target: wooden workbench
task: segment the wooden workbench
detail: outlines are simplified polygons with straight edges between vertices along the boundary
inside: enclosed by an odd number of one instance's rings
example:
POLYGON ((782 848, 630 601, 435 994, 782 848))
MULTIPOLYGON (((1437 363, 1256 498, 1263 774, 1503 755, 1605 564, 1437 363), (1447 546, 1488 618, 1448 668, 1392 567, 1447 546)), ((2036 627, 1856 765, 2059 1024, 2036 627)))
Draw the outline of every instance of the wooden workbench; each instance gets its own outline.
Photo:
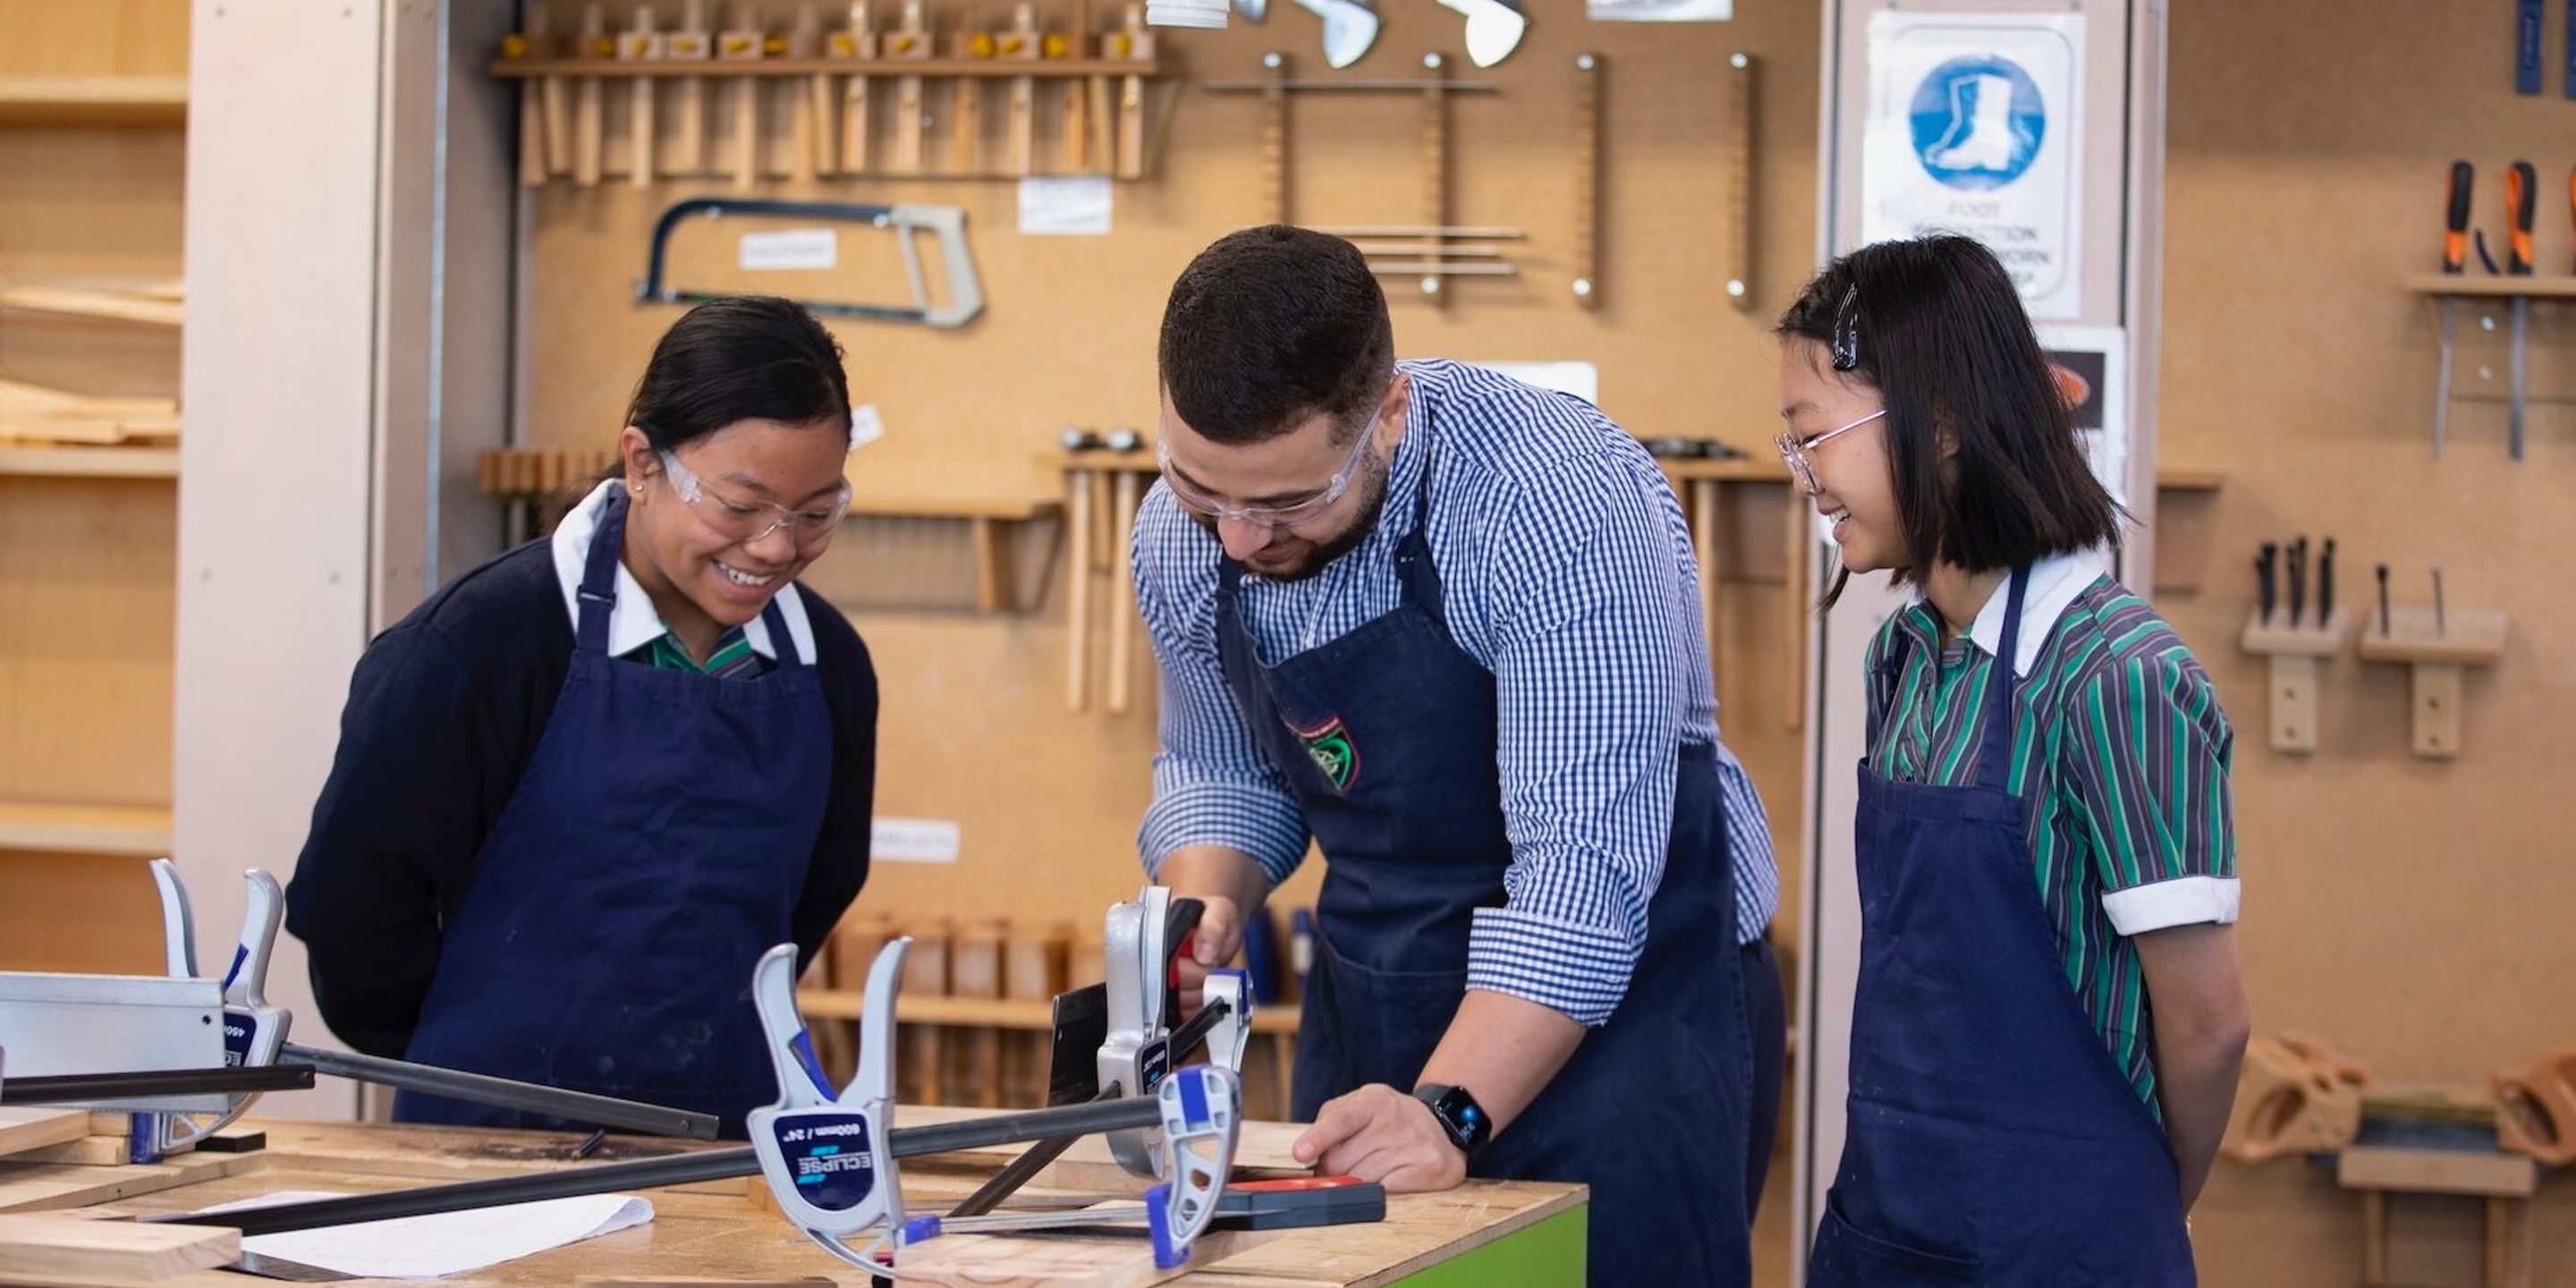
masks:
MULTIPOLYGON (((1449 1194, 1392 1197, 1384 1223, 1273 1232, 1218 1232, 1201 1241, 1191 1273, 1167 1282, 1211 1288, 1358 1288, 1379 1285, 1580 1285, 1587 1207, 1582 1186, 1472 1181, 1449 1194)), ((0 1211, 87 1207, 102 1215, 184 1211, 287 1189, 362 1192, 566 1167, 580 1136, 267 1119, 245 1125, 268 1134, 267 1150, 243 1155, 197 1155, 164 1169, 0 1166, 0 1211), (91 1173, 98 1182, 86 1196, 62 1180, 63 1173, 91 1173)), ((647 1225, 440 1282, 465 1288, 572 1285, 591 1278, 827 1279, 856 1285, 868 1282, 749 1197, 755 1179, 647 1191, 656 1215, 647 1225)), ((938 1211, 989 1175, 1002 1155, 986 1152, 906 1160, 901 1173, 908 1209, 938 1211)), ((1132 1190, 1134 1182, 1092 1158, 1088 1140, 1031 1186, 1030 1195, 1132 1190)), ((649 1157, 712 1146, 613 1136, 591 1161, 649 1157)), ((1084 1275, 987 1279, 979 1275, 957 1282, 1062 1285, 1107 1283, 1084 1275)), ((1142 1242, 1111 1238, 1093 1246, 1111 1260, 1129 1256, 1142 1242)), ((1024 1239, 979 1239, 985 1245, 1033 1243, 1024 1239)), ((1276 1138, 1276 1125, 1246 1124, 1276 1138)), ((1043 1240, 1053 1250, 1072 1240, 1043 1240)))

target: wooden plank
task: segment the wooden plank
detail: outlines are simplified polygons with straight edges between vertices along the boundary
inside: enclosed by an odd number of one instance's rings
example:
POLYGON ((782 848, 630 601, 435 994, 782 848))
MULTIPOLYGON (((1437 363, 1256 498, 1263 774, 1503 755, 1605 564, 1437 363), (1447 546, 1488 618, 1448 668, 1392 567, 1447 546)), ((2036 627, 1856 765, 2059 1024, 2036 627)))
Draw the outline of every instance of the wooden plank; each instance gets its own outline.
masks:
POLYGON ((2403 279, 2402 289, 2419 294, 2498 298, 2520 295, 2536 298, 2576 298, 2576 276, 2486 276, 2431 274, 2417 274, 2403 279))
POLYGON ((0 1164, 0 1213, 52 1211, 96 1205, 230 1175, 255 1165, 259 1155, 187 1154, 161 1164, 114 1167, 0 1164))
POLYGON ((2515 1197, 2529 1197, 2537 1189, 2538 1169, 2534 1160, 2522 1155, 2397 1147, 2351 1147, 2340 1153, 2337 1182, 2345 1189, 2515 1197))
POLYGON ((84 1110, 23 1107, 19 1108, 0 1108, 0 1155, 22 1156, 29 1151, 87 1140, 89 1112, 84 1110))
POLYGON ((126 1277, 137 1280, 159 1280, 197 1270, 211 1270, 240 1258, 240 1232, 211 1226, 157 1225, 48 1216, 0 1216, 0 1273, 27 1283, 60 1282, 67 1279, 126 1277))
POLYGON ((176 328, 183 323, 184 305, 170 301, 84 287, 38 284, 28 284, 0 288, 0 308, 176 328))
POLYGON ((1273 1240, 1272 1233, 1215 1231, 1198 1239, 1190 1265, 1167 1269, 1156 1268, 1151 1247, 1137 1239, 1116 1237, 949 1235, 905 1251, 898 1259, 905 1280, 964 1288, 1149 1288, 1273 1240))
POLYGON ((177 448, 117 446, 78 446, 54 447, 0 446, 0 475, 104 479, 177 479, 180 461, 177 448))
POLYGON ((582 1288, 710 1288, 719 1284, 731 1288, 803 1288, 832 1285, 835 1281, 820 1277, 788 1279, 767 1278, 761 1279, 682 1277, 663 1277, 641 1278, 621 1276, 584 1276, 574 1282, 582 1288))
MULTIPOLYGON (((124 856, 163 857, 171 850, 171 814, 167 808, 43 804, 0 800, 0 849, 124 856)), ((0 462, 5 462, 6 452, 0 452, 0 462)))
POLYGON ((187 83, 185 76, 111 76, 0 76, 0 123, 17 125, 118 126, 178 125, 186 121, 187 83))
MULTIPOLYGON (((84 1134, 76 1139, 40 1147, 15 1151, 0 1149, 12 1163, 70 1165, 95 1167, 127 1165, 130 1142, 128 1138, 115 1136, 94 1136, 84 1134)), ((87 1111, 69 1111, 84 1120, 80 1125, 86 1130, 87 1111)))
POLYGON ((2491 664, 2501 655, 2509 634, 2509 618, 2501 611, 2448 608, 2438 625, 2430 607, 2392 608, 2388 634, 2366 628, 2360 638, 2359 655, 2364 661, 2398 663, 2442 663, 2477 666, 2491 664))

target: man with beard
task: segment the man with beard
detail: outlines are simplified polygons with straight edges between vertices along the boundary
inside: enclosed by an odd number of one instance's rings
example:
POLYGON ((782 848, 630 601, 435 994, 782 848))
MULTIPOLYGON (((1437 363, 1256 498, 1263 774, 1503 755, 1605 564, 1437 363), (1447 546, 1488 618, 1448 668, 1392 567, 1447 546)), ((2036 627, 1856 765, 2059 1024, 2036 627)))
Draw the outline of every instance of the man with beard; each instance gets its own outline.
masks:
POLYGON ((1648 453, 1590 403, 1449 361, 1396 361, 1384 297, 1358 248, 1328 235, 1277 225, 1228 235, 1195 259, 1173 287, 1160 333, 1160 483, 1142 506, 1134 539, 1135 581, 1163 674, 1161 746, 1139 849, 1159 882, 1208 903, 1183 995, 1238 950, 1243 925, 1316 842, 1327 862, 1293 1079, 1301 1158, 1400 1190, 1442 1190, 1470 1175, 1583 1182, 1592 1188, 1591 1282, 1744 1284, 1748 1213, 1749 1124, 1776 1118, 1781 990, 1762 937, 1777 897, 1760 801, 1719 739, 1688 535, 1679 506, 1648 453))

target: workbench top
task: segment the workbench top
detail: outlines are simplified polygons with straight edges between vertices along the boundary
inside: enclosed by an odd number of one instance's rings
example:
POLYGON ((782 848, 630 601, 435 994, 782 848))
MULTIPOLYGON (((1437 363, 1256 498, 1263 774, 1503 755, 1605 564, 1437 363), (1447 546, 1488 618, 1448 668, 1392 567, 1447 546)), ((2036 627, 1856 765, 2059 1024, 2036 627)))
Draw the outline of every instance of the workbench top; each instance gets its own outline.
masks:
MULTIPOLYGON (((1586 1192, 1578 1185, 1478 1181, 1444 1194, 1392 1196, 1382 1223, 1272 1232, 1214 1232, 1200 1243, 1192 1270, 1169 1283, 1207 1288, 1347 1288, 1399 1284, 1557 1285, 1581 1283, 1586 1192)), ((184 1211, 288 1189, 364 1192, 568 1167, 581 1136, 273 1119, 240 1125, 267 1133, 267 1149, 244 1155, 194 1155, 167 1169, 0 1165, 0 1211, 94 1206, 101 1215, 184 1211), (91 1196, 67 1187, 63 1173, 89 1173, 99 1180, 91 1196)), ((868 1282, 751 1198, 757 1178, 646 1191, 656 1211, 650 1224, 440 1282, 467 1288, 575 1284, 587 1279, 713 1278, 868 1282)), ((1114 1286, 1153 1280, 1084 1274, 1082 1258, 1132 1262, 1142 1240, 950 1236, 951 1251, 922 1261, 954 1262, 958 1283, 1114 1286), (968 1269, 967 1255, 1038 1268, 997 1277, 968 1269)), ((992 1174, 1007 1150, 904 1160, 902 1176, 907 1208, 937 1212, 992 1174)), ((1134 1183, 1079 1148, 1033 1183, 1028 1193, 1109 1195, 1134 1183)), ((587 1161, 606 1162, 722 1146, 613 1136, 587 1161)), ((1247 1139, 1272 1150, 1297 1129, 1275 1124, 1246 1124, 1247 1139)), ((940 1119, 975 1112, 931 1109, 919 1116, 940 1119)))

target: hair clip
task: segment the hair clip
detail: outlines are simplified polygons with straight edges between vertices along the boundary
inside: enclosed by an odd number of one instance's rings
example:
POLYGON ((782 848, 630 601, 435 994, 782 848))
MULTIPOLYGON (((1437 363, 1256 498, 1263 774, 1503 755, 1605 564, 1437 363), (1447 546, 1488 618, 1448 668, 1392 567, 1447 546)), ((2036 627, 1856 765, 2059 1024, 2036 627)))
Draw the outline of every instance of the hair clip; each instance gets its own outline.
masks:
POLYGON ((1858 312, 1857 287, 1856 283, 1847 287, 1837 309, 1831 341, 1831 362, 1835 371, 1852 371, 1859 365, 1858 312))

